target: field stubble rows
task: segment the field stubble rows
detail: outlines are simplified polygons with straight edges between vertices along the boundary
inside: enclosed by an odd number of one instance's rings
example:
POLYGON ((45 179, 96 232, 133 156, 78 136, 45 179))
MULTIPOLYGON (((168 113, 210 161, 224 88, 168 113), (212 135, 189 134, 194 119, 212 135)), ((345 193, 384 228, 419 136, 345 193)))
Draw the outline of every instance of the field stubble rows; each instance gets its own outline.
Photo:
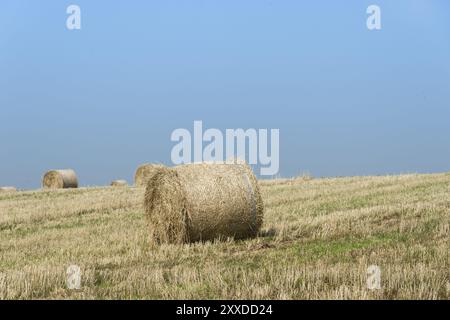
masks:
POLYGON ((164 245, 152 248, 149 243, 147 227, 142 207, 144 188, 82 188, 74 190, 20 192, 0 195, 0 299, 41 299, 45 298, 106 299, 152 298, 157 299, 368 299, 449 299, 450 174, 414 175, 317 179, 300 178, 285 180, 261 181, 261 187, 266 210, 263 228, 258 238, 242 241, 220 241, 182 245, 164 245), (66 268, 74 264, 81 268, 81 290, 69 290, 66 285, 66 268), (377 265, 381 271, 381 290, 367 289, 367 267, 377 265))

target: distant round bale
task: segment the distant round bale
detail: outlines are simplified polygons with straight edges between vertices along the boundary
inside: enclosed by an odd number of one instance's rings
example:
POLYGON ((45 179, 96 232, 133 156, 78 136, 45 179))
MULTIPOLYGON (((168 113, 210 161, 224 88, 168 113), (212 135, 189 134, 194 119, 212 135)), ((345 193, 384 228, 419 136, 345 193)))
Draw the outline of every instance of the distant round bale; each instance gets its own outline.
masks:
POLYGON ((111 182, 111 186, 116 187, 123 187, 128 186, 128 182, 125 180, 115 180, 111 182))
POLYGON ((218 239, 234 238, 239 239, 255 237, 260 229, 263 221, 264 207, 257 180, 249 166, 245 164, 190 164, 171 168, 160 168, 149 181, 145 194, 144 205, 149 227, 151 241, 156 244, 167 243, 177 244, 218 239))
POLYGON ((78 180, 75 172, 71 169, 67 169, 63 170, 53 170, 49 171, 44 175, 42 184, 43 188, 50 189, 76 188, 78 188, 78 180))
POLYGON ((0 187, 0 193, 12 193, 17 191, 18 190, 14 187, 0 187))
POLYGON ((137 171, 136 169, 134 180, 135 180, 135 186, 140 187, 144 187, 148 184, 147 183, 153 176, 157 171, 158 169, 166 167, 164 165, 158 164, 153 164, 147 163, 149 164, 144 164, 138 167, 137 171))

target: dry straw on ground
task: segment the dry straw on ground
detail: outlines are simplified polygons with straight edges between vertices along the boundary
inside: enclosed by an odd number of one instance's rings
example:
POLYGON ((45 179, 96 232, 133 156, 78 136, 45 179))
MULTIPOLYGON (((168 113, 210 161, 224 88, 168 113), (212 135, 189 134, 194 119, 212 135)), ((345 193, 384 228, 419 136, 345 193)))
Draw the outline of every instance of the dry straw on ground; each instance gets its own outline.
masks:
POLYGON ((44 175, 42 183, 43 188, 55 189, 72 188, 78 188, 78 181, 76 173, 71 169, 67 169, 63 170, 53 170, 49 171, 44 175))
POLYGON ((163 168, 164 168, 164 166, 159 164, 144 164, 140 166, 139 166, 135 174, 135 186, 139 187, 143 187, 147 185, 147 183, 153 176, 156 173, 158 169, 163 168))
POLYGON ((128 186, 128 182, 125 180, 116 180, 112 181, 110 185, 114 187, 123 187, 128 186))
POLYGON ((15 192, 18 190, 14 187, 0 187, 0 193, 6 193, 15 192))
POLYGON ((165 245, 149 250, 149 232, 142 206, 145 188, 94 188, 70 189, 63 192, 43 192, 39 190, 0 195, 0 299, 108 299, 177 299, 210 300, 336 299, 450 299, 450 292, 447 285, 449 280, 450 198, 450 174, 440 174, 338 178, 318 178, 308 181, 296 179, 291 184, 283 180, 260 185, 264 206, 264 223, 257 238, 240 241, 196 243, 188 246, 165 245), (81 290, 70 290, 67 286, 67 266, 77 264, 82 269, 81 290), (377 265, 381 270, 381 290, 369 290, 367 267, 377 265))
POLYGON ((144 204, 148 219, 151 238, 154 243, 183 243, 207 240, 231 238, 239 239, 255 237, 262 225, 264 207, 257 180, 249 166, 242 164, 190 164, 171 168, 160 168, 147 185, 144 204))

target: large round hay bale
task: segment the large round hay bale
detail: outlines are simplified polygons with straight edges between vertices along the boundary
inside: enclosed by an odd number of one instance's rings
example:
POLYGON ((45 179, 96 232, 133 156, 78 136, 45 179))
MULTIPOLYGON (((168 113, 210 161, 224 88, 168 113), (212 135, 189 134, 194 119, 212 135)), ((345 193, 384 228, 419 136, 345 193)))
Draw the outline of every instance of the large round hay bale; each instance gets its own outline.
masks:
POLYGON ((256 236, 262 224, 264 208, 257 180, 249 166, 241 164, 191 164, 170 168, 160 168, 149 181, 146 190, 144 204, 147 217, 149 223, 150 237, 154 243, 182 243, 227 238, 242 239, 256 236))
POLYGON ((144 164, 140 166, 139 166, 135 173, 135 177, 134 178, 135 182, 135 186, 139 187, 143 187, 147 185, 147 183, 153 176, 157 171, 158 169, 166 167, 160 164, 144 164))
POLYGON ((10 193, 15 192, 18 190, 14 187, 0 187, 0 193, 10 193))
POLYGON ((63 170, 53 170, 49 171, 44 175, 42 184, 44 188, 52 189, 73 188, 78 188, 78 180, 75 172, 71 169, 67 169, 63 170))
POLYGON ((128 182, 125 180, 116 180, 112 181, 110 185, 114 187, 123 187, 128 186, 128 182))

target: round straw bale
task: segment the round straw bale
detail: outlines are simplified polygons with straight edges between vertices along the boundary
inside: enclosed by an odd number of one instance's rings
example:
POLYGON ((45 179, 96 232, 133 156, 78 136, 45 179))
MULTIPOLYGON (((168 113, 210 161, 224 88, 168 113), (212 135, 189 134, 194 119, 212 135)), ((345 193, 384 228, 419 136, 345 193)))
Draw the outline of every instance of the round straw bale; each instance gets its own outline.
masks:
POLYGON ((53 170, 49 171, 44 175, 42 184, 44 188, 54 189, 69 188, 78 188, 78 180, 75 172, 71 169, 67 169, 63 170, 53 170))
POLYGON ((163 168, 164 168, 164 166, 159 164, 144 164, 140 166, 139 166, 135 174, 135 186, 142 187, 146 186, 149 179, 153 177, 153 176, 157 171, 158 169, 163 168))
POLYGON ((151 241, 155 243, 184 243, 217 239, 233 238, 238 239, 248 238, 256 236, 262 224, 264 208, 257 180, 249 166, 245 164, 189 164, 171 168, 160 168, 149 181, 146 189, 144 205, 149 225, 151 241))
POLYGON ((10 193, 15 192, 18 190, 14 187, 0 187, 0 193, 10 193))
POLYGON ((128 186, 128 182, 125 180, 115 180, 111 182, 111 186, 116 187, 121 187, 128 186))

